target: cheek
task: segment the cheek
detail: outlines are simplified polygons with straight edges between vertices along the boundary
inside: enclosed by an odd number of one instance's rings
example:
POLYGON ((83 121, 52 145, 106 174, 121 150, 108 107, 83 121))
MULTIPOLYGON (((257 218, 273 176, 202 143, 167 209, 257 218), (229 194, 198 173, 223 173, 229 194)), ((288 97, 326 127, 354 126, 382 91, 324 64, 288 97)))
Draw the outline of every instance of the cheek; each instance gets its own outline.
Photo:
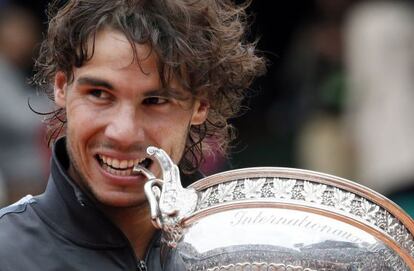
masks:
POLYGON ((101 120, 102 115, 100 111, 91 109, 87 104, 74 102, 67 107, 67 123, 69 129, 75 130, 74 133, 79 134, 88 133, 92 131, 98 127, 102 121, 101 120))
MULTIPOLYGON (((81 157, 85 156, 84 155, 86 147, 85 148, 86 144, 85 140, 87 136, 87 131, 86 129, 82 129, 83 125, 80 121, 79 124, 77 120, 73 121, 68 120, 67 127, 67 138, 70 150, 75 161, 81 161, 85 159, 81 157)), ((79 164, 84 164, 85 161, 84 161, 79 164)))
POLYGON ((182 114, 170 119, 163 125, 159 125, 157 130, 159 130, 154 133, 157 137, 157 142, 163 149, 167 151, 175 163, 178 163, 183 153, 188 135, 189 123, 190 118, 188 114, 182 114))
POLYGON ((190 116, 189 112, 183 110, 177 106, 161 114, 146 112, 143 123, 145 123, 144 125, 151 128, 151 132, 157 135, 157 137, 176 137, 179 135, 186 134, 190 121, 190 116))
POLYGON ((67 117, 67 129, 66 133, 69 141, 70 141, 72 150, 75 153, 73 154, 83 156, 91 142, 95 135, 99 133, 100 121, 99 117, 95 114, 86 108, 81 106, 76 107, 68 107, 67 117))

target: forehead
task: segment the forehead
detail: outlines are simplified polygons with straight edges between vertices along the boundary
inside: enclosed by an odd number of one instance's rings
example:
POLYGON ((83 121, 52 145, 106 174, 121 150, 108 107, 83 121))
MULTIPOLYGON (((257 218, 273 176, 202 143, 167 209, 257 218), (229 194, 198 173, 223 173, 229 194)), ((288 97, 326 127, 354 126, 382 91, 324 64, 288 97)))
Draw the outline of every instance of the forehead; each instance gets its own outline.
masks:
POLYGON ((93 53, 91 58, 80 67, 74 69, 74 74, 75 84, 80 84, 79 79, 84 78, 89 78, 98 79, 107 83, 114 89, 120 89, 131 90, 131 93, 136 93, 137 89, 140 93, 152 90, 164 90, 174 97, 181 99, 185 96, 191 95, 183 86, 173 73, 160 76, 159 59, 155 51, 150 45, 135 43, 135 49, 133 46, 122 32, 110 29, 104 29, 96 33, 95 38, 90 40, 88 44, 88 51, 93 53))
POLYGON ((92 58, 87 61, 81 68, 86 67, 88 68, 93 67, 107 67, 113 70, 120 70, 129 69, 138 70, 146 74, 158 75, 158 57, 149 44, 141 44, 135 43, 133 47, 124 34, 118 31, 110 29, 104 29, 99 31, 98 31, 94 38, 89 40, 88 47, 88 51, 93 53, 92 58))

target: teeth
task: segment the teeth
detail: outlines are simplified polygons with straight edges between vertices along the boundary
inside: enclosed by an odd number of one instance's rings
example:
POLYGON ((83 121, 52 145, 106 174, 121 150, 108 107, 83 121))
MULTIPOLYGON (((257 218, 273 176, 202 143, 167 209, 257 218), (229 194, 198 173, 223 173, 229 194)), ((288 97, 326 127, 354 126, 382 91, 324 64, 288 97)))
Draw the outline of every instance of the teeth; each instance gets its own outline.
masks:
POLYGON ((119 167, 119 168, 124 169, 126 169, 128 166, 128 161, 126 160, 124 160, 120 162, 119 167))
POLYGON ((130 176, 132 173, 132 169, 124 169, 126 170, 115 169, 106 165, 103 165, 103 168, 108 172, 114 175, 123 176, 130 176))
POLYGON ((124 170, 130 168, 134 167, 133 166, 143 162, 145 159, 146 158, 131 160, 120 160, 113 158, 108 157, 103 155, 99 155, 100 159, 106 164, 111 167, 116 169, 120 169, 124 170))
POLYGON ((119 160, 115 159, 113 159, 112 162, 112 166, 115 168, 120 168, 120 165, 119 167, 120 163, 119 160))
POLYGON ((117 171, 109 167, 108 170, 110 173, 115 174, 116 172, 117 171))

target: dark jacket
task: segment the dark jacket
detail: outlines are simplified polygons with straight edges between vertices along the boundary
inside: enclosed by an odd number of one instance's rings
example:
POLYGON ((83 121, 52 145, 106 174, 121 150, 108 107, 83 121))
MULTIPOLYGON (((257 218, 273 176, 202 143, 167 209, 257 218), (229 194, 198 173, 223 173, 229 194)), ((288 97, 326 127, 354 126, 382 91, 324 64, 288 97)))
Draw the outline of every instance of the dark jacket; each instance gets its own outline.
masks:
MULTIPOLYGON (((73 183, 67 175, 67 170, 69 165, 64 138, 56 143, 53 153, 50 178, 45 193, 35 197, 27 196, 15 204, 4 208, 0 210, 0 271, 45 271, 60 270, 64 271, 95 270, 109 271, 114 270, 140 270, 139 266, 140 262, 136 257, 130 244, 125 236, 73 183)), ((145 260, 148 266, 148 270, 161 270, 159 262, 159 247, 158 238, 154 238, 145 260)))

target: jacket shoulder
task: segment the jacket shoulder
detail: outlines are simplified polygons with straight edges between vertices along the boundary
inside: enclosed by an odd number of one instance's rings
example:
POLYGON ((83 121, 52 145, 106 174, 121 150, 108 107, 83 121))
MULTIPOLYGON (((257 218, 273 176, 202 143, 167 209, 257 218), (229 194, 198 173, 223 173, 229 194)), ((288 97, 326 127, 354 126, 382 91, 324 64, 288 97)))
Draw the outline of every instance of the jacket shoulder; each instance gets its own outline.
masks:
POLYGON ((1 264, 0 269, 1 271, 24 270, 41 270, 39 269, 31 269, 28 263, 33 259, 29 256, 35 251, 39 249, 34 247, 35 242, 33 242, 38 232, 33 233, 33 229, 31 226, 35 221, 33 212, 30 211, 30 204, 36 201, 32 196, 29 195, 24 197, 15 203, 0 209, 0 260, 1 264), (17 257, 16 255, 20 255, 22 257, 17 257))
POLYGON ((15 203, 14 203, 1 209, 0 210, 0 219, 1 219, 8 214, 13 213, 21 213, 25 211, 27 207, 28 204, 35 202, 35 200, 33 196, 31 195, 27 195, 15 203))

